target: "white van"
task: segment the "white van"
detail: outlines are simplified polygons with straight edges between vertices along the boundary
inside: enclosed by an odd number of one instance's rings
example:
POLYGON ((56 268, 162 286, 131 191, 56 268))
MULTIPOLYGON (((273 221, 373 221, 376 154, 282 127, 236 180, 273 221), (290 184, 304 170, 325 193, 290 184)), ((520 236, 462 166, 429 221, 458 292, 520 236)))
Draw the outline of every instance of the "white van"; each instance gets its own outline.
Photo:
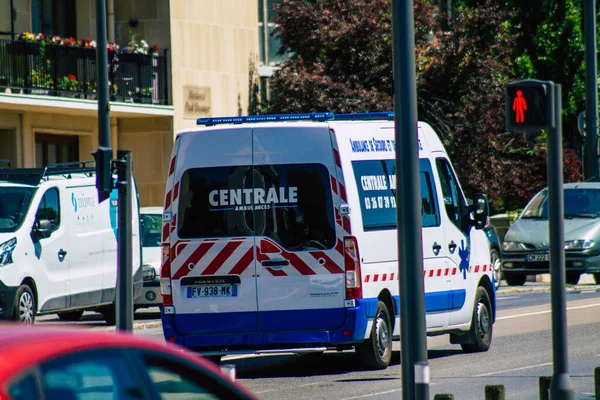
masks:
MULTIPOLYGON (((55 313, 63 320, 74 321, 80 318, 84 310, 94 310, 102 313, 107 323, 114 325, 117 265, 117 190, 113 191, 110 198, 99 204, 94 175, 95 169, 83 163, 54 164, 45 168, 0 168, 0 314, 3 318, 33 323, 36 315, 55 313)), ((134 191, 132 208, 133 222, 133 239, 132 254, 134 278, 134 298, 141 294, 142 279, 140 265, 139 218, 137 195, 134 191)))
MULTIPOLYGON (((235 353, 276 350, 296 351, 355 348, 362 361, 371 368, 385 368, 391 360, 392 339, 400 336, 397 232, 396 228, 395 151, 393 113, 338 115, 325 113, 201 119, 197 122, 206 126, 177 134, 169 170, 163 219, 161 285, 164 307, 162 318, 165 339, 215 357, 235 353)), ((487 216, 487 199, 482 195, 472 196, 478 212, 468 205, 442 143, 429 125, 418 123, 426 322, 428 335, 450 334, 451 343, 460 344, 465 351, 486 351, 491 343, 495 309, 495 296, 489 246, 483 229, 487 216)))

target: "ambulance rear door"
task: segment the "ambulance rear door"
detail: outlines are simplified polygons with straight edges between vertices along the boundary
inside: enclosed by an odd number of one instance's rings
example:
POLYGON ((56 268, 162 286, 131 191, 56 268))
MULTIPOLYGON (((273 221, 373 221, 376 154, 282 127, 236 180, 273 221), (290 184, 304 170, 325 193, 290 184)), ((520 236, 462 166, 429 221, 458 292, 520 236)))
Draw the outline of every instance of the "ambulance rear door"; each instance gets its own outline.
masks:
POLYGON ((310 124, 262 126, 256 125, 253 131, 255 214, 254 224, 257 248, 256 263, 259 330, 263 332, 305 330, 326 330, 340 327, 345 319, 345 279, 342 248, 343 238, 337 235, 335 213, 339 208, 339 198, 332 192, 336 173, 334 157, 329 130, 327 124, 310 124))
POLYGON ((177 230, 171 234, 171 264, 173 303, 176 309, 175 322, 177 331, 183 334, 207 334, 252 333, 258 330, 255 260, 255 241, 253 233, 252 186, 254 175, 252 161, 252 129, 245 127, 227 127, 182 134, 177 155, 173 191, 173 222, 177 230))

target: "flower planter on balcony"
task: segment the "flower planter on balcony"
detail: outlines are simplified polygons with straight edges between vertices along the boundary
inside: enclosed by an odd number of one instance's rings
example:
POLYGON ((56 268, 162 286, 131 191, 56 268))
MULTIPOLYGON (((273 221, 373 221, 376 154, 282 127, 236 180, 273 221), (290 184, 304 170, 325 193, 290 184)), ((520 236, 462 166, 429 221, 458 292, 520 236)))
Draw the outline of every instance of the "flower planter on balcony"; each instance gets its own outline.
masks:
MULTIPOLYGON (((10 40, 0 39, 0 49, 5 49, 4 56, 0 58, 0 86, 2 91, 8 90, 14 93, 21 92, 25 94, 48 96, 78 98, 74 93, 79 93, 79 98, 94 100, 98 97, 92 92, 97 89, 96 80, 96 49, 87 47, 83 44, 73 45, 46 43, 42 46, 37 40, 10 40)), ((164 50, 161 55, 131 53, 132 49, 128 48, 121 50, 113 48, 108 51, 109 85, 112 101, 121 102, 137 102, 147 104, 171 104, 169 97, 167 56, 164 50), (149 88, 153 89, 149 97, 146 93, 138 100, 131 99, 136 91, 146 90, 149 88)))

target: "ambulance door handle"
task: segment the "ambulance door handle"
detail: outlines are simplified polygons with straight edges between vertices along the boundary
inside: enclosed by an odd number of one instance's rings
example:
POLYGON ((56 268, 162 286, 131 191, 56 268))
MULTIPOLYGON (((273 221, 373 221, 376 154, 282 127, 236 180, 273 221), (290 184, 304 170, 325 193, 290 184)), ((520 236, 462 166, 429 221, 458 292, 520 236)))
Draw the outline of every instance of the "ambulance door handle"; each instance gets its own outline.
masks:
POLYGON ((442 247, 441 245, 436 242, 435 241, 432 247, 432 248, 434 255, 438 255, 442 247))
POLYGON ((451 242, 448 247, 449 247, 449 250, 452 255, 455 251, 457 246, 455 242, 453 241, 451 241, 451 242))
POLYGON ((289 261, 284 259, 276 259, 272 260, 266 260, 261 262, 261 265, 265 267, 269 267, 273 269, 280 269, 285 266, 289 266, 289 261))
POLYGON ((61 248, 58 253, 59 259, 60 260, 62 261, 66 255, 67 254, 67 250, 66 252, 65 250, 61 248))

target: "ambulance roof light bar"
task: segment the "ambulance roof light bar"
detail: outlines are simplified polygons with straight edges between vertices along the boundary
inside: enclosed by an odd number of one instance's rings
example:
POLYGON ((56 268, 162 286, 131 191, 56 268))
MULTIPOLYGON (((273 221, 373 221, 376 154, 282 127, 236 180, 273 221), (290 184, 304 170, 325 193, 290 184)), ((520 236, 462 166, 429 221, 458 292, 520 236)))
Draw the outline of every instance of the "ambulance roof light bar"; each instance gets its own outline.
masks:
POLYGON ((222 124, 233 124, 254 123, 267 122, 290 121, 321 121, 334 120, 338 121, 365 120, 393 120, 394 116, 394 112, 375 112, 359 113, 337 114, 329 112, 322 112, 318 113, 279 114, 271 114, 247 116, 225 117, 219 117, 201 118, 197 119, 197 125, 212 126, 222 124))

